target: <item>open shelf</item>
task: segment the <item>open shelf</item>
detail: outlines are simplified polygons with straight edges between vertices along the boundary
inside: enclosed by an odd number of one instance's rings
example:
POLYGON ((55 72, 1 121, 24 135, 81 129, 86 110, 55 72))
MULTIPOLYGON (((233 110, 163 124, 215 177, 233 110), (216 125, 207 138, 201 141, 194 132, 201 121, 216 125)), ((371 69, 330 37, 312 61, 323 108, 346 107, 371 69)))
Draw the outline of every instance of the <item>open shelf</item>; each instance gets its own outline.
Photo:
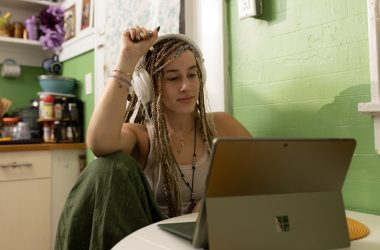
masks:
POLYGON ((0 36, 0 45, 7 45, 7 47, 10 46, 21 47, 28 48, 26 47, 33 48, 40 48, 42 51, 42 49, 41 45, 39 41, 23 39, 19 38, 15 38, 11 37, 0 36))
POLYGON ((53 52, 49 51, 43 50, 41 45, 39 41, 28 40, 24 39, 0 36, 0 51, 1 49, 0 58, 0 63, 7 59, 11 59, 15 60, 18 64, 22 65, 33 66, 40 66, 42 61, 46 58, 51 57, 52 53, 53 52))

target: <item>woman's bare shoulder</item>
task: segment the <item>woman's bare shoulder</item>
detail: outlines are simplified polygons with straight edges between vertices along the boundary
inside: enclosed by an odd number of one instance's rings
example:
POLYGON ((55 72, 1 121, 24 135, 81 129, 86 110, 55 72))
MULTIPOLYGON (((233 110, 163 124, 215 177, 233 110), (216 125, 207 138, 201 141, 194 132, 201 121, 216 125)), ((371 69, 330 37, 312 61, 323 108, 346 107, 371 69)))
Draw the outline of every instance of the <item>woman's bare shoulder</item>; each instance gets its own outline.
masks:
POLYGON ((231 115, 225 112, 215 112, 208 114, 213 117, 213 122, 214 120, 215 127, 217 134, 217 136, 230 137, 251 137, 251 135, 247 129, 236 119, 231 115))
POLYGON ((123 124, 121 135, 122 137, 122 147, 123 151, 132 152, 132 150, 143 150, 147 147, 149 146, 149 137, 147 129, 145 124, 129 123, 127 123, 123 124))

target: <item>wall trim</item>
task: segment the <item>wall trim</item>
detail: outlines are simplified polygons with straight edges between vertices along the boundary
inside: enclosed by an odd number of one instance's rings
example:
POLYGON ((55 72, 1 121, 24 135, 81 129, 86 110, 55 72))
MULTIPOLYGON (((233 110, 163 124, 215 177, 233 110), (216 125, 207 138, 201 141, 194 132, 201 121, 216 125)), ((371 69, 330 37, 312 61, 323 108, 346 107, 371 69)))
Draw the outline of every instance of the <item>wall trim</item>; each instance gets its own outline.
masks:
POLYGON ((92 28, 82 32, 77 36, 63 43, 63 49, 61 53, 60 54, 60 59, 61 61, 65 61, 79 55, 94 49, 96 46, 96 36, 95 32, 93 28, 92 28))

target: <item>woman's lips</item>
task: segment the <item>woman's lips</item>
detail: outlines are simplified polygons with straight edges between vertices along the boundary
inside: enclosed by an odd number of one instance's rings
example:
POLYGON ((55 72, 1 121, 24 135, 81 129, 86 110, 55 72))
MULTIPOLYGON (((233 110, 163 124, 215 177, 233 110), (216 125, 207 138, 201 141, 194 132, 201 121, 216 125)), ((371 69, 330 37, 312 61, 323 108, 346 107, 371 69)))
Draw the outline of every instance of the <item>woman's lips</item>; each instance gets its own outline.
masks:
POLYGON ((192 96, 188 96, 190 97, 186 97, 178 98, 177 101, 182 102, 187 102, 193 100, 194 97, 192 96))

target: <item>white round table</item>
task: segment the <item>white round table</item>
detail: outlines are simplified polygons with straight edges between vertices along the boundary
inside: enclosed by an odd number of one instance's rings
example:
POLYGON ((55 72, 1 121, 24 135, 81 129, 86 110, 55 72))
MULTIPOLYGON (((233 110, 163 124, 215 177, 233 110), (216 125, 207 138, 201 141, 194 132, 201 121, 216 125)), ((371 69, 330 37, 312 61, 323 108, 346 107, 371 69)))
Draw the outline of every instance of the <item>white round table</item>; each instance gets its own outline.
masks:
POLYGON ((116 245, 111 250, 134 249, 132 250, 141 249, 170 249, 181 250, 179 249, 187 250, 187 249, 191 250, 196 249, 192 247, 191 242, 187 240, 158 228, 157 224, 163 223, 182 222, 195 221, 197 217, 198 213, 189 214, 164 220, 147 226, 129 235, 122 240, 116 245))
MULTIPOLYGON (((184 222, 195 221, 197 217, 198 213, 194 213, 169 219, 152 224, 141 229, 129 235, 123 239, 116 245, 111 250, 134 250, 138 249, 161 250, 163 249, 168 250, 194 250, 190 241, 160 229, 156 224, 163 223, 184 222)), ((362 239, 352 241, 350 247, 341 249, 350 250, 380 250, 380 216, 350 211, 346 211, 346 215, 351 218, 355 219, 364 224, 369 228, 370 234, 362 239)))

